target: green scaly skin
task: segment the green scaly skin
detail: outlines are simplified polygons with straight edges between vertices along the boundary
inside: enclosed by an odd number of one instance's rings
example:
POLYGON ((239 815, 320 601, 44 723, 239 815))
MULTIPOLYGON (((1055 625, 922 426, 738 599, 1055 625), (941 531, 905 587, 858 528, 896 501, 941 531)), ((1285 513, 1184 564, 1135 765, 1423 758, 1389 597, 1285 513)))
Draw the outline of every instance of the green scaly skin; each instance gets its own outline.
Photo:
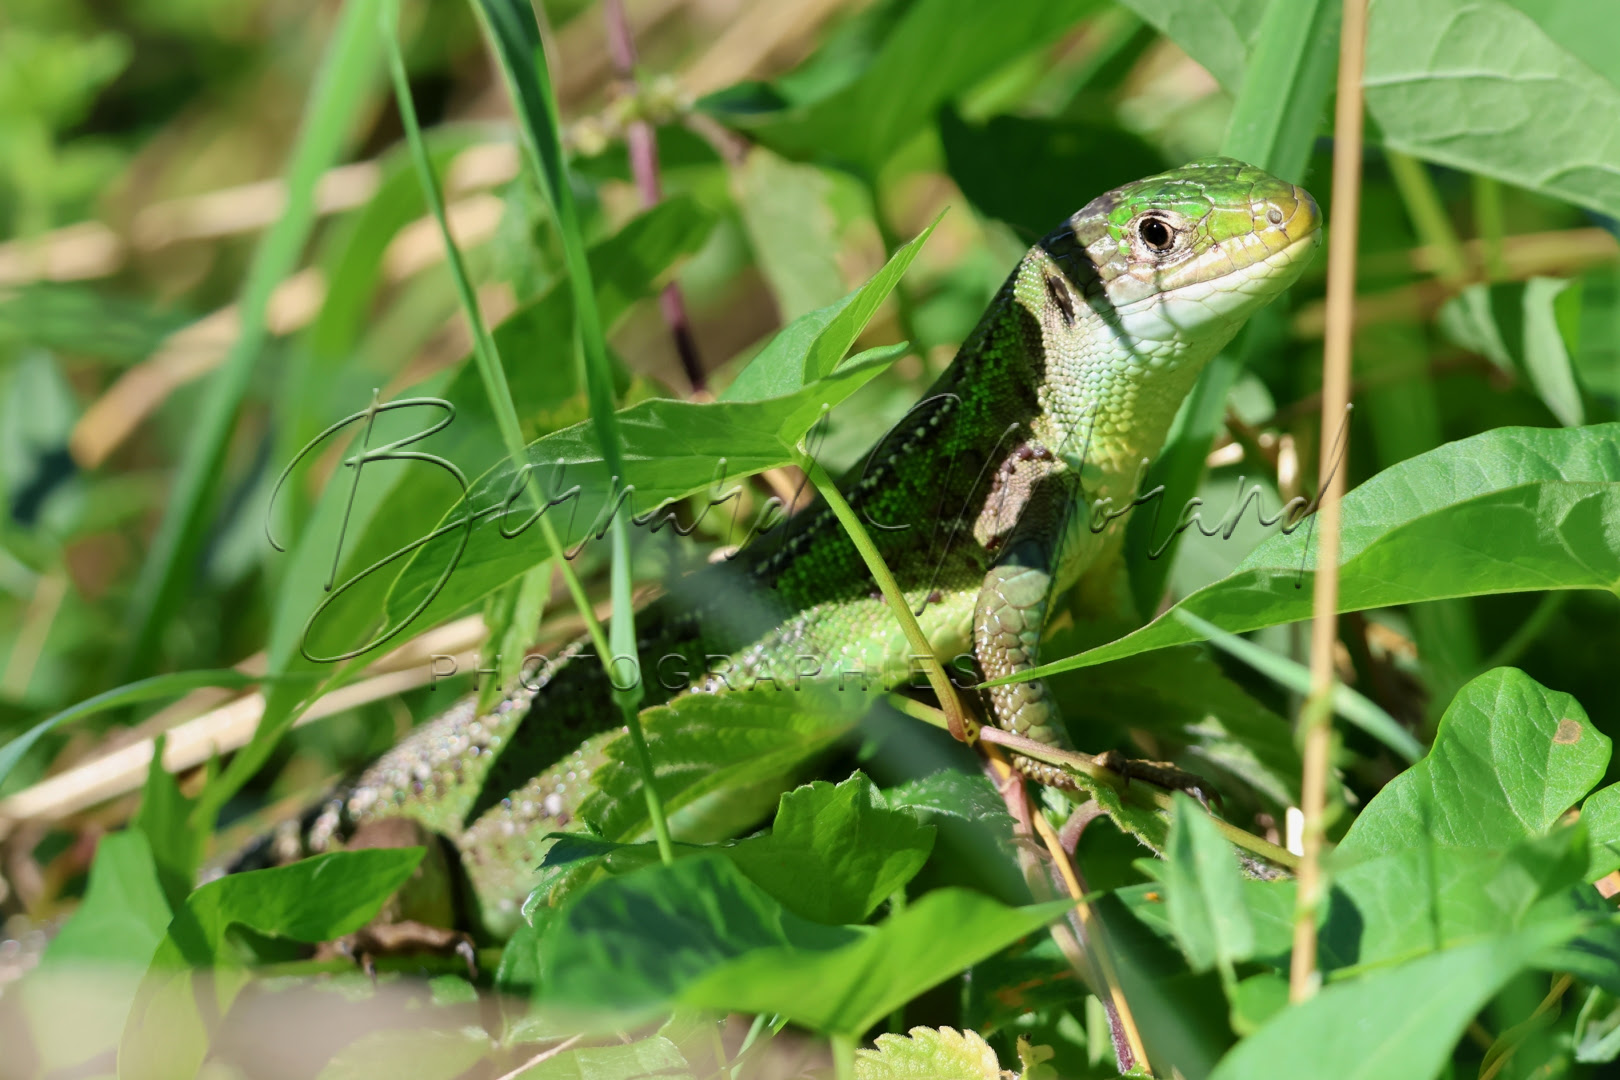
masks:
MULTIPOLYGON (((1027 252, 930 394, 839 486, 866 523, 938 655, 972 654, 986 678, 1038 665, 1042 629, 1055 598, 1078 584, 1085 603, 1128 608, 1120 516, 1098 532, 1089 525, 1102 499, 1122 508, 1133 498, 1142 464, 1158 453, 1180 403, 1201 370, 1252 314, 1294 282, 1319 240, 1319 209, 1304 190, 1231 159, 1209 159, 1130 184, 1095 199, 1027 252)), ((481 716, 468 699, 419 729, 374 764, 316 820, 308 845, 317 851, 366 824, 403 816, 447 838, 463 864, 486 930, 499 936, 512 929, 552 831, 569 829, 619 718, 599 664, 574 645, 565 650, 540 690, 521 689, 481 716)), ((825 505, 819 502, 732 562, 671 584, 671 596, 638 617, 644 673, 669 654, 681 655, 699 675, 696 692, 725 692, 767 677, 791 686, 805 654, 819 659, 826 680, 862 670, 871 684, 893 687, 913 674, 909 646, 855 548, 825 505), (704 664, 718 653, 730 664, 704 664)), ((1037 681, 989 689, 978 703, 997 725, 1057 747, 1070 745, 1046 687, 1037 681)), ((1025 759, 1020 765, 1037 780, 1059 782, 1057 771, 1025 759)), ((668 695, 649 676, 647 705, 668 695)))

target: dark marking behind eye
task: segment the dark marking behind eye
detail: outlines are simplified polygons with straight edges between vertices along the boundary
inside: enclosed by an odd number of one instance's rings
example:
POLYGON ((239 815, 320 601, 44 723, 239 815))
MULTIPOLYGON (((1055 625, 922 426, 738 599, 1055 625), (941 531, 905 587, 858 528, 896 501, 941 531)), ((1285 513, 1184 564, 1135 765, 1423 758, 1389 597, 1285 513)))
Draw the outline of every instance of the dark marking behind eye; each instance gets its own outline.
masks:
POLYGON ((1066 324, 1072 326, 1075 318, 1075 311, 1072 298, 1065 284, 1054 276, 1048 274, 1045 279, 1046 288, 1050 299, 1059 309, 1066 324))

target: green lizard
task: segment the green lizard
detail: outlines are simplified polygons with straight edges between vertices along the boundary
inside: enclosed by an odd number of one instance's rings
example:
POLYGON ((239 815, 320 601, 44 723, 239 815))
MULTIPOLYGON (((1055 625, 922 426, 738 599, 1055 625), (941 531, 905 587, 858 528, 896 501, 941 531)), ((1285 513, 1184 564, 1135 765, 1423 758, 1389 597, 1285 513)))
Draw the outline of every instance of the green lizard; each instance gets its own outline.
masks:
MULTIPOLYGON (((1130 504, 1144 462, 1158 453, 1180 403, 1202 368, 1254 312, 1292 284, 1319 241, 1319 208, 1304 190, 1236 160, 1208 159, 1126 185, 1091 201, 1026 253, 931 392, 839 486, 866 522, 938 655, 970 654, 987 679, 1036 666, 1043 626, 1057 596, 1078 585, 1087 604, 1129 605, 1121 547, 1125 519, 1087 511, 1130 504)), ((445 838, 464 872, 485 930, 500 936, 512 929, 552 832, 578 827, 574 814, 620 718, 600 665, 578 642, 553 659, 545 675, 481 715, 470 698, 413 732, 321 810, 292 854, 323 850, 378 824, 412 822, 445 838)), ((691 692, 723 692, 769 677, 776 687, 817 667, 821 678, 894 686, 912 675, 911 650, 854 546, 824 503, 817 503, 732 561, 671 584, 671 594, 638 618, 643 671, 682 669, 698 673, 691 692), (737 604, 738 581, 757 602, 737 604)), ((995 725, 1067 749, 1069 740, 1045 685, 1035 681, 983 690, 978 705, 995 725)), ((1019 766, 1037 781, 1060 782, 1062 773, 1023 758, 1019 766)), ((670 695, 659 679, 646 678, 649 705, 670 695)))

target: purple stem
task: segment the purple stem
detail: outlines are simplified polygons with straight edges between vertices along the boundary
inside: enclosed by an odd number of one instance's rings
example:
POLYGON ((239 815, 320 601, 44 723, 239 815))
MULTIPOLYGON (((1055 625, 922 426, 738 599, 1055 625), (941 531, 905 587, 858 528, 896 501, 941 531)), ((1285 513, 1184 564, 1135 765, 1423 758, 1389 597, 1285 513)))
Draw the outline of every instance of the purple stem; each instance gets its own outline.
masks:
MULTIPOLYGON (((660 293, 660 310, 691 388, 696 392, 705 388, 706 380, 680 286, 672 279, 660 293)), ((656 134, 651 124, 639 118, 628 123, 626 137, 630 165, 644 207, 650 208, 662 200, 662 194, 656 134)), ((615 72, 628 91, 633 93, 636 86, 636 54, 633 38, 622 0, 603 0, 608 47, 615 72)))

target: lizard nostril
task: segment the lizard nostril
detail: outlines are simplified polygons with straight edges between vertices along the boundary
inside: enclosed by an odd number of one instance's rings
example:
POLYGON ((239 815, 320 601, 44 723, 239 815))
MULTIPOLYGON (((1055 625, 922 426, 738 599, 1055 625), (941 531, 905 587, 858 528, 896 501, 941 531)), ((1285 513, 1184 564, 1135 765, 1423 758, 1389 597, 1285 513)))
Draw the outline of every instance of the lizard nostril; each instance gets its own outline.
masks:
POLYGON ((1273 225, 1282 225, 1284 218, 1284 213, 1278 208, 1274 206, 1267 211, 1267 219, 1273 225))

